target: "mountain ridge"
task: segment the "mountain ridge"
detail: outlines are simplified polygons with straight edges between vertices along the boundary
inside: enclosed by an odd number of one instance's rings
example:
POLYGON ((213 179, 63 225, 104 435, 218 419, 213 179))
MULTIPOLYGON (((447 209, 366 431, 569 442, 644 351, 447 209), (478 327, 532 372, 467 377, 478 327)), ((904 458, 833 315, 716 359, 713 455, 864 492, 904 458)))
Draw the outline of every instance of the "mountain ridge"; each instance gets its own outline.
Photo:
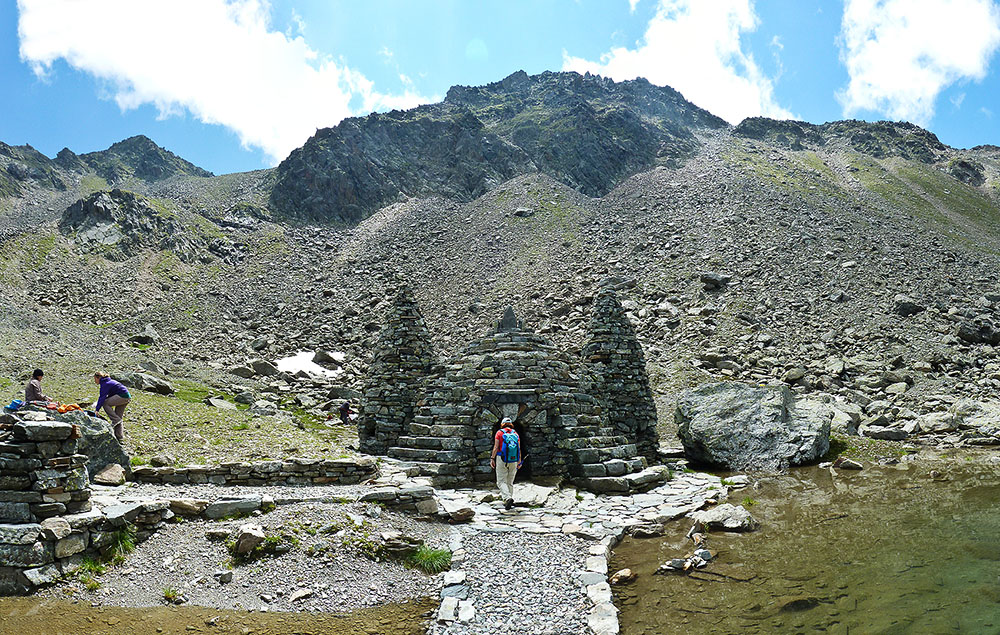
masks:
MULTIPOLYGON (((339 131, 316 137, 357 152, 343 163, 319 143, 306 144, 302 191, 331 216, 270 207, 279 169, 207 177, 183 174, 148 182, 133 178, 115 195, 88 165, 82 173, 53 166, 66 191, 23 180, 19 195, 0 198, 0 225, 24 230, 0 243, 0 289, 39 325, 25 333, 24 320, 0 312, 0 333, 22 334, 0 339, 0 379, 29 364, 18 338, 31 340, 30 355, 60 362, 60 341, 93 342, 81 364, 119 366, 150 362, 229 394, 245 391, 274 400, 266 379, 245 379, 247 363, 317 349, 345 352, 342 387, 358 388, 393 285, 402 278, 413 288, 437 350, 450 354, 487 332, 508 304, 528 326, 568 352, 578 352, 597 288, 611 279, 643 345, 664 432, 669 438, 671 403, 679 391, 704 381, 724 379, 789 385, 798 393, 819 393, 890 429, 889 435, 912 434, 916 424, 958 444, 966 433, 936 422, 962 399, 1000 400, 1000 262, 1000 155, 988 149, 955 150, 911 124, 847 122, 816 124, 755 119, 730 128, 685 105, 676 92, 561 73, 539 78, 516 74, 488 88, 456 88, 445 103, 346 120, 339 131), (582 138, 555 159, 512 138, 561 139, 578 128, 582 138), (581 148, 626 148, 626 161, 610 151, 583 165, 611 165, 594 180, 574 167, 581 148), (150 323, 162 337, 153 348, 138 351, 126 341, 150 323), (349 169, 370 179, 351 190, 326 187, 349 169), (357 206, 339 222, 335 196, 357 206), (674 114, 675 131, 654 116, 658 108, 674 114), (429 162, 400 167, 433 149, 429 162), (618 120, 628 121, 624 138, 612 129, 618 120), (631 94, 625 106, 616 102, 619 91, 631 94), (720 288, 703 280, 729 280, 720 288)), ((290 383, 306 395, 296 407, 325 417, 322 387, 290 383)), ((17 149, 19 163, 35 156, 17 149)), ((0 152, 2 170, 12 159, 0 152)))

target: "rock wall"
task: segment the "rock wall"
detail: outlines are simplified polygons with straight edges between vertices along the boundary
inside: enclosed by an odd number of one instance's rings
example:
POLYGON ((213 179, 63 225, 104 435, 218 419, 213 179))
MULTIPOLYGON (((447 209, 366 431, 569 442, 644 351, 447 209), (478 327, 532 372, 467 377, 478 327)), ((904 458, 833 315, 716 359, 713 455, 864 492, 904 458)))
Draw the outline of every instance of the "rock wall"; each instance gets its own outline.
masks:
POLYGON ((377 475, 378 470, 374 459, 364 457, 357 459, 322 459, 292 458, 281 461, 276 460, 253 463, 239 462, 228 463, 216 466, 158 467, 143 466, 133 470, 133 479, 138 482, 148 483, 242 485, 254 486, 269 485, 310 485, 333 484, 341 485, 356 484, 377 475))
POLYGON ((90 492, 86 465, 87 457, 77 453, 80 430, 69 423, 45 421, 26 421, 14 420, 0 445, 0 489, 3 493, 0 503, 0 522, 13 523, 34 523, 54 516, 90 511, 90 492))
POLYGON ((361 451, 371 454, 385 454, 404 430, 404 426, 412 418, 416 402, 422 392, 421 384, 435 363, 435 357, 431 347, 429 333, 416 302, 408 286, 402 285, 398 290, 387 317, 387 322, 378 339, 364 390, 364 406, 359 419, 359 441, 361 451))
POLYGON ((26 421, 4 414, 0 434, 0 595, 26 594, 35 586, 48 583, 76 569, 87 552, 96 554, 111 548, 114 532, 130 524, 135 528, 137 540, 143 540, 161 527, 172 514, 167 504, 147 506, 138 505, 128 509, 107 508, 104 512, 92 508, 86 456, 77 453, 80 428, 71 423, 54 421, 26 421))
POLYGON ((657 455, 659 442, 656 427, 656 410, 645 365, 645 357, 633 327, 610 285, 604 285, 596 297, 589 330, 589 338, 582 350, 584 365, 595 382, 591 390, 601 403, 609 425, 618 433, 636 444, 641 454, 651 460, 657 455))

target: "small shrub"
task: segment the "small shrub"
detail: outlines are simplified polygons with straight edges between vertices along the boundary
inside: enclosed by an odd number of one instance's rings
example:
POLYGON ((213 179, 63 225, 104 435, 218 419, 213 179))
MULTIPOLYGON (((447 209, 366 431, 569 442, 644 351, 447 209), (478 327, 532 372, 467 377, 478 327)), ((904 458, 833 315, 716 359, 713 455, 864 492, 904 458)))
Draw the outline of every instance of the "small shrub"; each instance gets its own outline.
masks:
POLYGON ((742 505, 745 507, 751 507, 757 504, 756 500, 748 496, 742 500, 742 505))
POLYGON ((241 555, 235 554, 236 541, 232 539, 228 540, 225 544, 231 556, 231 562, 236 565, 245 563, 266 556, 274 556, 290 552, 294 548, 300 545, 299 539, 292 535, 282 534, 280 535, 267 535, 262 543, 249 553, 241 555))
POLYGON ((729 487, 733 486, 735 484, 733 481, 723 478, 720 481, 721 485, 729 487))
POLYGON ((369 535, 365 534, 360 536, 348 536, 343 539, 342 546, 352 548, 358 552, 371 560, 378 561, 384 556, 384 547, 379 541, 372 539, 369 535))
POLYGON ((130 459, 130 465, 134 467, 143 466, 149 464, 149 459, 148 457, 136 455, 130 459))
POLYGON ((249 430, 251 426, 246 422, 245 422, 234 425, 232 428, 233 431, 240 431, 249 430))
POLYGON ((81 576, 85 575, 102 574, 107 570, 105 564, 91 557, 85 557, 82 561, 78 570, 81 576))
POLYGON ((113 533, 111 539, 107 553, 107 556, 113 564, 119 564, 124 561, 125 557, 130 554, 135 550, 136 542, 136 529, 134 525, 128 525, 113 533))
POLYGON ((449 569, 451 565, 452 553, 446 549, 434 549, 430 548, 425 545, 421 545, 414 554, 407 559, 406 563, 410 566, 421 570, 429 574, 435 574, 449 569))
POLYGON ((101 587, 101 583, 96 579, 92 575, 84 573, 78 577, 85 589, 90 592, 95 592, 101 587))
POLYGON ((167 602, 172 604, 177 603, 181 597, 181 593, 176 589, 172 587, 166 587, 162 589, 163 599, 167 602))

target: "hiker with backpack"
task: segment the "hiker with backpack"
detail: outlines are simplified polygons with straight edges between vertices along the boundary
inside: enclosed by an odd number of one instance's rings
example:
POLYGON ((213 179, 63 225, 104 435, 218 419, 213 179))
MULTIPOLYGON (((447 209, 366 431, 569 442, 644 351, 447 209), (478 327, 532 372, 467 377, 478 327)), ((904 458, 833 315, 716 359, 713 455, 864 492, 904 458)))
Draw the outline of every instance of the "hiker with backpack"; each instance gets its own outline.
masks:
POLYGON ((511 419, 505 417, 494 437, 494 443, 490 461, 491 468, 495 468, 498 489, 505 502, 505 508, 509 509, 513 506, 514 498, 514 482, 517 471, 523 463, 520 438, 513 428, 511 419))
POLYGON ((100 387, 99 398, 93 410, 97 412, 103 407, 108 416, 113 428, 114 435, 120 444, 124 442, 123 415, 126 407, 130 402, 131 396, 126 386, 110 378, 107 373, 97 372, 94 376, 94 381, 100 387))

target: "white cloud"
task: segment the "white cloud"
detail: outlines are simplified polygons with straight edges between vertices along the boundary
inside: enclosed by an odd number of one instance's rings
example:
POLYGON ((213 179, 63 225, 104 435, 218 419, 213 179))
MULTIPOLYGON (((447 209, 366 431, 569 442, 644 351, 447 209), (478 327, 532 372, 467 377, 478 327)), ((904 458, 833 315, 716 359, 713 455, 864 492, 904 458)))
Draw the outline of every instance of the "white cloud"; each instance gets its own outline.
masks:
POLYGON ((935 100, 944 88, 958 81, 969 79, 979 80, 985 77, 990 59, 1000 45, 1000 8, 990 0, 846 0, 840 38, 841 58, 849 74, 849 83, 838 95, 847 116, 864 110, 881 112, 894 119, 905 119, 926 126, 933 116, 935 100))
POLYGON ((658 85, 668 85, 682 93, 687 99, 732 123, 737 123, 747 116, 761 115, 777 118, 789 118, 793 115, 776 102, 773 92, 773 81, 759 67, 750 53, 743 50, 740 40, 741 33, 754 31, 759 23, 751 0, 659 0, 656 13, 649 23, 644 36, 634 48, 614 47, 597 62, 571 56, 564 51, 563 69, 604 75, 619 81, 643 77, 658 85))
POLYGON ((639 0, 627 0, 629 1, 630 13, 634 13, 638 4, 639 0))
POLYGON ((961 108, 962 103, 963 103, 966 96, 966 93, 963 92, 956 96, 951 97, 950 101, 955 108, 957 109, 961 108))
MULTIPOLYGON (((317 53, 301 38, 271 28, 269 5, 263 0, 172 0, 168 2, 138 2, 134 0, 18 0, 20 55, 42 77, 61 59, 71 66, 106 81, 114 99, 123 111, 152 103, 163 117, 188 112, 202 122, 226 126, 236 132, 245 147, 259 147, 277 163, 314 133, 316 128, 334 125, 347 116, 376 109, 411 107, 427 101, 409 82, 400 95, 378 92, 373 82, 341 61, 317 53), (361 106, 352 112, 351 101, 361 106)), ((305 26, 296 22, 300 34, 305 26)))

